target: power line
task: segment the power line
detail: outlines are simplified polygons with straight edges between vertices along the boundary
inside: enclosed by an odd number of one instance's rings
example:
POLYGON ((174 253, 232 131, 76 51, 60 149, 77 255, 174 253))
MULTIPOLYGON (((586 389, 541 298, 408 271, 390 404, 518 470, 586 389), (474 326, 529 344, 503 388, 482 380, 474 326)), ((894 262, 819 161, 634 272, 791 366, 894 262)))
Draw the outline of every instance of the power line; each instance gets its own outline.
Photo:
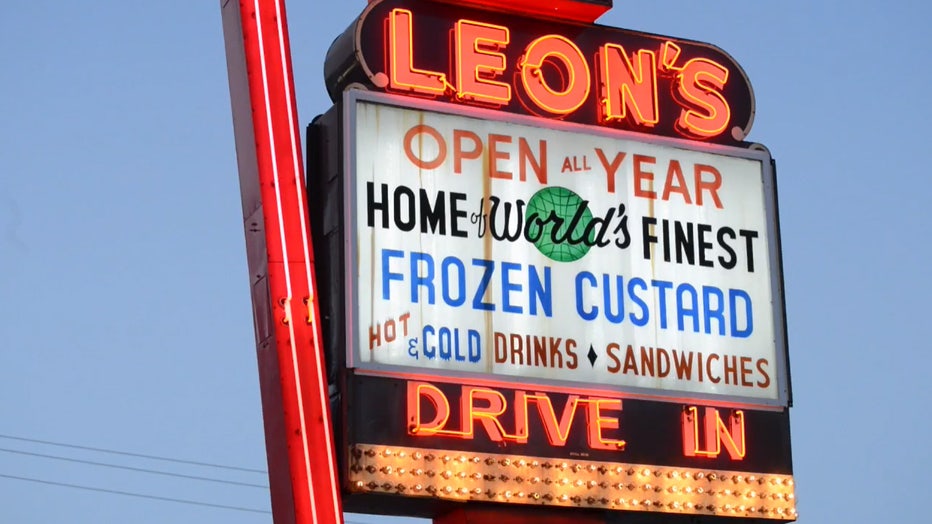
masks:
POLYGON ((248 483, 216 478, 184 474, 122 465, 93 461, 55 455, 44 454, 20 450, 16 450, 5 448, 0 448, 0 452, 3 452, 64 461, 119 469, 182 478, 234 485, 268 489, 268 485, 248 483))
POLYGON ((0 473, 0 477, 16 480, 77 489, 112 494, 163 501, 223 509, 264 514, 271 514, 270 511, 252 508, 210 503, 201 501, 182 499, 130 492, 66 483, 33 478, 10 475, 0 473))
POLYGON ((179 459, 168 457, 160 456, 101 448, 58 442, 30 438, 10 435, 0 434, 0 438, 62 447, 92 451, 96 452, 127 456, 185 464, 208 467, 255 473, 266 474, 265 470, 218 464, 203 462, 179 459))

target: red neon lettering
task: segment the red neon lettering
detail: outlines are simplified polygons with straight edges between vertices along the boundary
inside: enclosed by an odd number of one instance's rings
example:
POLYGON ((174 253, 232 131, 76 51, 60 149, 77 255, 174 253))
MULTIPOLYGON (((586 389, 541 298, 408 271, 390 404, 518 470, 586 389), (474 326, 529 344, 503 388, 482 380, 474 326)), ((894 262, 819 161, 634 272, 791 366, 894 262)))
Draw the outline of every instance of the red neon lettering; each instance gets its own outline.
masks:
POLYGON ((622 411, 622 401, 617 399, 591 399, 588 401, 587 418, 588 436, 588 444, 590 448, 616 451, 624 448, 627 443, 623 440, 606 439, 603 435, 603 429, 619 429, 619 419, 616 417, 610 417, 604 416, 603 410, 622 411))
POLYGON ((461 100, 492 104, 498 106, 507 104, 511 99, 511 86, 506 83, 494 80, 504 72, 506 67, 506 56, 498 50, 504 48, 509 42, 509 29, 506 27, 467 20, 459 20, 456 24, 455 34, 457 59, 456 60, 456 83, 457 97, 461 100))
POLYGON ((675 64, 681 53, 681 47, 671 41, 666 41, 662 44, 660 53, 661 57, 661 67, 666 71, 672 71, 676 70, 675 64))
POLYGON ((446 397, 439 389, 429 383, 417 382, 408 382, 407 387, 408 432, 413 435, 428 435, 442 433, 450 414, 450 407, 446 397), (422 418, 421 403, 421 398, 426 398, 432 404, 435 414, 433 419, 425 423, 422 418))
POLYGON ((675 80, 674 97, 683 109, 675 125, 677 130, 686 137, 703 139, 715 137, 723 133, 726 129, 731 117, 729 104, 721 92, 728 80, 729 70, 716 62, 703 58, 697 58, 688 61, 679 71, 675 80))
POLYGON ((526 396, 530 400, 535 400, 541 420, 543 423, 546 435, 550 444, 556 446, 564 446, 569 436, 569 430, 575 415, 580 400, 578 395, 572 395, 568 397, 559 421, 557 421, 554 407, 549 397, 545 394, 541 393, 526 396))
POLYGON ((659 121, 659 99, 657 89, 656 66, 656 55, 651 51, 642 49, 637 52, 637 69, 634 65, 623 47, 615 44, 605 44, 599 52, 599 70, 601 81, 601 103, 599 107, 599 122, 606 123, 627 119, 633 126, 654 127, 659 121))
POLYGON ((506 436, 514 440, 514 436, 508 435, 497 418, 506 411, 506 402, 504 397, 500 392, 489 389, 463 386, 461 401, 461 426, 466 434, 471 437, 474 433, 474 422, 478 420, 492 441, 501 442, 506 436), (477 406, 476 401, 480 401, 488 403, 485 407, 477 406))
POLYGON ((513 405, 515 433, 511 434, 503 427, 502 418, 510 407, 503 394, 493 389, 469 386, 461 386, 460 409, 460 430, 447 429, 450 416, 450 404, 445 394, 437 387, 429 383, 412 381, 407 383, 407 406, 408 434, 416 437, 439 436, 474 439, 477 420, 492 442, 510 441, 520 443, 528 443, 529 403, 534 401, 548 441, 552 446, 565 446, 581 403, 585 404, 587 435, 589 448, 619 451, 625 447, 625 441, 606 437, 606 431, 620 429, 619 416, 610 416, 611 412, 621 412, 623 401, 615 399, 593 398, 584 399, 576 395, 569 395, 558 420, 552 401, 548 395, 540 392, 532 394, 522 391, 515 391, 513 405))
MULTIPOLYGON (((732 71, 709 57, 683 57, 683 48, 671 41, 663 41, 657 49, 627 49, 618 43, 604 43, 596 47, 582 49, 571 40, 559 34, 545 34, 530 41, 516 61, 517 76, 508 72, 520 48, 512 50, 512 29, 507 26, 466 19, 457 19, 449 29, 435 43, 448 46, 449 58, 437 71, 416 67, 415 50, 439 33, 423 36, 416 46, 414 39, 414 14, 408 9, 396 8, 389 11, 385 25, 388 33, 385 54, 387 75, 380 72, 369 74, 376 87, 431 97, 446 97, 468 104, 499 108, 511 105, 515 88, 519 90, 521 103, 528 112, 542 116, 561 118, 576 112, 588 100, 592 85, 592 67, 596 68, 598 96, 594 97, 596 120, 599 124, 620 125, 647 130, 661 125, 660 77, 671 85, 663 96, 679 105, 679 113, 665 114, 664 132, 671 123, 676 133, 691 139, 709 140, 726 134, 732 119, 732 108, 724 93, 732 71), (519 77, 523 88, 516 86, 519 77)), ((432 28, 418 26, 419 31, 436 31, 432 28)), ((744 115, 745 108, 739 108, 738 115, 744 115)), ((740 85, 736 93, 744 93, 740 85)))
POLYGON ((723 445, 728 453, 731 460, 743 460, 746 454, 744 411, 735 410, 729 418, 729 424, 727 428, 717 409, 709 407, 705 408, 704 422, 705 450, 699 448, 700 436, 698 411, 696 407, 691 406, 683 410, 682 417, 683 451, 685 457, 705 457, 714 458, 719 456, 723 445))
POLYGON ((529 44, 519 62, 520 77, 526 92, 535 105, 548 113, 556 115, 565 115, 576 111, 585 101, 589 94, 591 83, 591 76, 588 64, 582 52, 574 43, 562 36, 553 34, 540 37, 529 44), (543 69, 546 62, 559 71, 563 81, 562 90, 553 89, 545 79, 543 69))
POLYGON ((396 90, 412 92, 434 96, 443 95, 446 91, 449 84, 444 73, 418 69, 414 67, 413 62, 414 42, 413 44, 412 12, 405 9, 397 8, 392 10, 389 16, 389 48, 388 57, 390 74, 388 87, 396 90))

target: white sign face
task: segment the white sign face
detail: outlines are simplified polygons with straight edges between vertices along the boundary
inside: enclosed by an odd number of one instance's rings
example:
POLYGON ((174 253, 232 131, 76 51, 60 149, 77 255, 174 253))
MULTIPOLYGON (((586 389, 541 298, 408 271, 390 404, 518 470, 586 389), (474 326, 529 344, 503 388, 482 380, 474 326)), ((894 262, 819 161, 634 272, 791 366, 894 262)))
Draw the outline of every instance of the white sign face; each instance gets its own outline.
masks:
POLYGON ((772 174, 767 153, 711 146, 700 152, 683 141, 657 141, 610 130, 580 126, 548 127, 448 113, 390 105, 391 98, 359 95, 350 101, 347 188, 348 280, 350 287, 348 365, 355 368, 434 375, 477 376, 498 381, 564 385, 679 398, 707 398, 758 405, 786 405, 786 393, 781 290, 774 232, 772 174))

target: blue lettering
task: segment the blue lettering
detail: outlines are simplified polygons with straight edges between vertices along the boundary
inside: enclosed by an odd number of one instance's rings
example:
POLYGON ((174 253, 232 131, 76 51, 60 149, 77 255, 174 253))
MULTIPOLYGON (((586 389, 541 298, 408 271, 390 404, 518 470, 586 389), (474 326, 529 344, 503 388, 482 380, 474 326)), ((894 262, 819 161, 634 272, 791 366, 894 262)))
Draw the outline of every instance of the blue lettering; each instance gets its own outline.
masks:
POLYGON ((522 286, 518 283, 512 282, 509 275, 512 271, 521 269, 521 265, 516 263, 508 262, 501 262, 501 272, 502 276, 501 280, 503 304, 502 310, 506 312, 519 314, 523 312, 522 308, 511 303, 510 295, 512 291, 521 292, 522 286))
POLYGON ((481 340, 479 332, 471 328, 468 332, 468 358, 470 363, 478 363, 481 359, 481 340))
POLYGON ((658 295, 660 318, 660 329, 667 329, 666 306, 666 291, 673 288, 673 282, 657 280, 652 280, 650 284, 658 290, 658 295))
POLYGON ((494 271, 494 261, 479 259, 472 259, 472 265, 483 268, 483 273, 481 277, 472 301, 473 309, 477 310, 494 311, 495 307, 494 303, 486 303, 481 300, 486 291, 491 281, 492 275, 494 271))
POLYGON ((552 317, 552 297, 551 274, 551 268, 547 266, 544 267, 544 274, 543 283, 535 265, 529 265, 528 279, 529 302, 529 306, 530 314, 536 316, 538 313, 538 300, 546 317, 552 317))
POLYGON ((591 310, 585 312, 583 301, 583 295, 582 284, 584 280, 589 282, 590 286, 595 287, 597 283, 596 279, 589 271, 583 271, 578 273, 575 279, 576 308, 577 312, 582 319, 589 321, 596 319, 599 311, 597 306, 592 306, 591 310))
POLYGON ((624 293, 623 278, 620 274, 615 276, 616 281, 615 294, 618 302, 617 313, 613 311, 612 304, 611 280, 609 274, 603 274, 603 282, 604 314, 607 320, 615 324, 621 323, 624 319, 624 293))
POLYGON ((445 327, 441 327, 438 332, 439 346, 439 355, 441 360, 451 361, 452 354, 451 333, 449 328, 445 327))
POLYGON ((429 254, 418 252, 411 252, 410 267, 412 279, 411 282, 411 300, 414 304, 419 302, 419 296, 418 287, 426 287, 428 296, 428 304, 435 304, 435 290, 433 282, 435 272, 433 259, 429 254), (422 276, 419 271, 422 261, 426 263, 427 274, 422 276))
POLYGON ((725 335, 725 325, 724 310, 725 302, 723 293, 719 288, 711 286, 702 286, 703 300, 704 333, 711 334, 711 324, 713 319, 718 319, 718 335, 725 335), (716 308, 712 307, 712 300, 713 295, 715 298, 716 308))
POLYGON ((436 347, 428 344, 428 334, 433 335, 435 334, 435 330, 432 326, 428 324, 423 327, 422 331, 423 351, 426 358, 433 360, 436 356, 436 347))
POLYGON ((460 350, 460 344, 459 329, 454 329, 454 357, 456 361, 462 362, 466 362, 466 355, 462 354, 460 350))
POLYGON ((748 338, 753 331, 753 318, 751 298, 745 291, 736 289, 729 289, 729 305, 731 314, 730 323, 730 333, 732 337, 741 338, 748 338), (746 326, 743 330, 738 328, 737 302, 739 298, 743 301, 745 306, 746 326))
POLYGON ((382 291, 384 300, 390 300, 390 282, 393 280, 402 281, 404 276, 400 273, 395 273, 390 271, 390 258, 403 258, 404 254, 402 251, 396 250, 391 250, 383 249, 382 254, 382 291))
POLYGON ((687 283, 683 283, 676 287, 677 326, 679 331, 685 331, 685 317, 691 317, 693 321, 692 332, 699 332, 699 319, 698 298, 697 293, 694 287, 687 283), (689 295, 689 306, 684 299, 685 295, 689 295))
POLYGON ((461 260, 453 256, 449 256, 443 259, 441 266, 442 278, 442 291, 444 302, 448 305, 456 307, 462 306, 466 299, 465 267, 461 260), (450 267, 456 267, 457 271, 455 282, 456 287, 456 298, 453 298, 450 288, 454 281, 450 276, 450 267))
POLYGON ((643 279, 635 277, 628 280, 628 295, 635 304, 641 309, 641 313, 640 317, 635 317, 634 312, 629 313, 629 318, 633 324, 640 327, 646 325, 649 319, 649 310, 645 301, 635 292, 635 288, 639 288, 644 291, 648 290, 648 285, 643 279))

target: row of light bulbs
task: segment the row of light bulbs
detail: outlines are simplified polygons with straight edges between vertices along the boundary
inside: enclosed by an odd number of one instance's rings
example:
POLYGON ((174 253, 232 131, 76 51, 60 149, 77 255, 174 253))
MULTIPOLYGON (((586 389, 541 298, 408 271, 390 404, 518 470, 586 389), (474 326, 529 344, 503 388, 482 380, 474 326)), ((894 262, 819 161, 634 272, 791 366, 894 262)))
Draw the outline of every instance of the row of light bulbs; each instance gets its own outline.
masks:
POLYGON ((360 445, 354 448, 350 469, 356 490, 441 498, 589 507, 608 509, 749 516, 789 520, 796 518, 794 483, 792 477, 784 475, 765 475, 727 471, 717 471, 581 461, 574 462, 528 457, 485 455, 360 445))

